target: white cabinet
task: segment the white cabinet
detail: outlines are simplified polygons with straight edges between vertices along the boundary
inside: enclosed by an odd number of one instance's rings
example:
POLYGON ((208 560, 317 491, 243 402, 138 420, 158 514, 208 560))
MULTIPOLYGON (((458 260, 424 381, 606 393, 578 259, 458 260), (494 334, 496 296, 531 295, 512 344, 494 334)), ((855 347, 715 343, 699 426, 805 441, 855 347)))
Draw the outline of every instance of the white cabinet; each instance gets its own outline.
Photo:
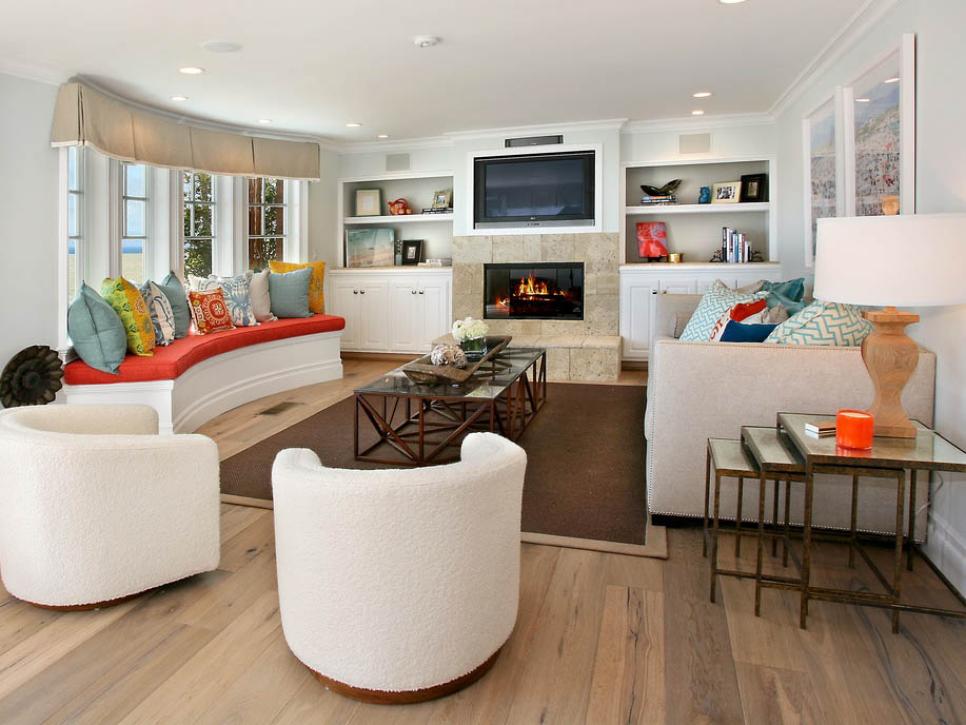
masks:
POLYGON ((407 353, 427 352, 430 348, 432 340, 448 331, 451 317, 451 269, 445 268, 414 271, 390 270, 369 271, 353 270, 333 270, 328 278, 331 295, 330 313, 346 317, 346 326, 342 339, 342 349, 348 351, 407 353))
POLYGON ((779 263, 759 263, 735 265, 715 264, 657 264, 625 265, 620 268, 620 333, 623 339, 623 360, 642 361, 648 358, 651 342, 656 333, 654 316, 657 296, 663 294, 703 294, 718 278, 731 287, 743 286, 762 279, 780 281, 781 271, 779 263))

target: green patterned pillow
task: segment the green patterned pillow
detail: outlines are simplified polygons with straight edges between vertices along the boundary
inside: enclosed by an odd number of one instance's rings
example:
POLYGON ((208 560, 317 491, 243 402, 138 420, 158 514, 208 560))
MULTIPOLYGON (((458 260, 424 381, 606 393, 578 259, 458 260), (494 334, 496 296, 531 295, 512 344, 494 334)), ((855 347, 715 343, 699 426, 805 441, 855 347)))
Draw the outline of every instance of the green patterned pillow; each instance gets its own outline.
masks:
POLYGON ((767 292, 743 293, 730 288, 720 280, 716 280, 702 298, 683 331, 679 339, 683 341, 709 341, 714 327, 719 318, 736 304, 751 302, 759 299, 763 299, 767 296, 767 292))
POLYGON ((765 341, 767 343, 824 346, 860 346, 865 338, 872 331, 872 325, 862 317, 859 309, 854 306, 816 300, 781 324, 773 331, 765 341))
POLYGON ((121 276, 114 279, 106 278, 102 281, 101 295, 114 309, 123 324, 126 333, 128 350, 135 355, 144 356, 153 356, 155 345, 155 331, 148 308, 138 289, 130 282, 121 276))

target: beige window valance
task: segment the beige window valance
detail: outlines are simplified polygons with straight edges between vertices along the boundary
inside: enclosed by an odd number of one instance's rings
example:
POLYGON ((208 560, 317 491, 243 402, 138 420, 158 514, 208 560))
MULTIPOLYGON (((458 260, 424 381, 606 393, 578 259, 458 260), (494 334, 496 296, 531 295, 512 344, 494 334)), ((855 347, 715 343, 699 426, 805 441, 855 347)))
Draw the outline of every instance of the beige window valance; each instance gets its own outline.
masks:
POLYGON ((107 155, 127 161, 227 175, 268 176, 293 179, 316 180, 320 179, 320 153, 318 143, 272 139, 209 129, 183 122, 130 105, 79 82, 69 82, 60 87, 56 103, 51 138, 53 146, 88 145, 107 155))

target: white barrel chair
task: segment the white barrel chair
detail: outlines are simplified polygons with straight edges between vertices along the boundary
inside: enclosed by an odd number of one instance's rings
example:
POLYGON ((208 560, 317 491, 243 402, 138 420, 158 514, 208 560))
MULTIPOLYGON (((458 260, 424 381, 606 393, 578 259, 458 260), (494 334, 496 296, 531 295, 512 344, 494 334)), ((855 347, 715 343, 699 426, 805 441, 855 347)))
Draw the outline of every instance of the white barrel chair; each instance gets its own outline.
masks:
POLYGON ((200 435, 158 435, 158 415, 152 407, 140 405, 51 405, 0 410, 0 575, 7 591, 19 600, 54 609, 88 609, 115 603, 158 586, 217 568, 220 555, 219 457, 214 441, 200 435))
POLYGON ((518 445, 491 433, 468 435, 462 444, 460 461, 449 465, 401 470, 348 470, 325 468, 312 450, 286 449, 277 454, 272 473, 280 611, 285 638, 292 652, 330 689, 360 700, 383 703, 417 702, 447 695, 475 681, 490 668, 513 629, 518 608, 522 493, 527 455, 518 445))

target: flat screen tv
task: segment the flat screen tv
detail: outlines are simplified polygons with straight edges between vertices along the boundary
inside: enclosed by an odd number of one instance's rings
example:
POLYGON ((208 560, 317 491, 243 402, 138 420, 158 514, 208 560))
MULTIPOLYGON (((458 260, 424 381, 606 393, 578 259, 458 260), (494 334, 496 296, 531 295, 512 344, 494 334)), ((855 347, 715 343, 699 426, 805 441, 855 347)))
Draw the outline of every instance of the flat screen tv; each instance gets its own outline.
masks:
POLYGON ((595 222, 595 151, 581 151, 566 153, 546 153, 476 158, 474 168, 474 227, 479 228, 561 226, 593 226, 595 222))

